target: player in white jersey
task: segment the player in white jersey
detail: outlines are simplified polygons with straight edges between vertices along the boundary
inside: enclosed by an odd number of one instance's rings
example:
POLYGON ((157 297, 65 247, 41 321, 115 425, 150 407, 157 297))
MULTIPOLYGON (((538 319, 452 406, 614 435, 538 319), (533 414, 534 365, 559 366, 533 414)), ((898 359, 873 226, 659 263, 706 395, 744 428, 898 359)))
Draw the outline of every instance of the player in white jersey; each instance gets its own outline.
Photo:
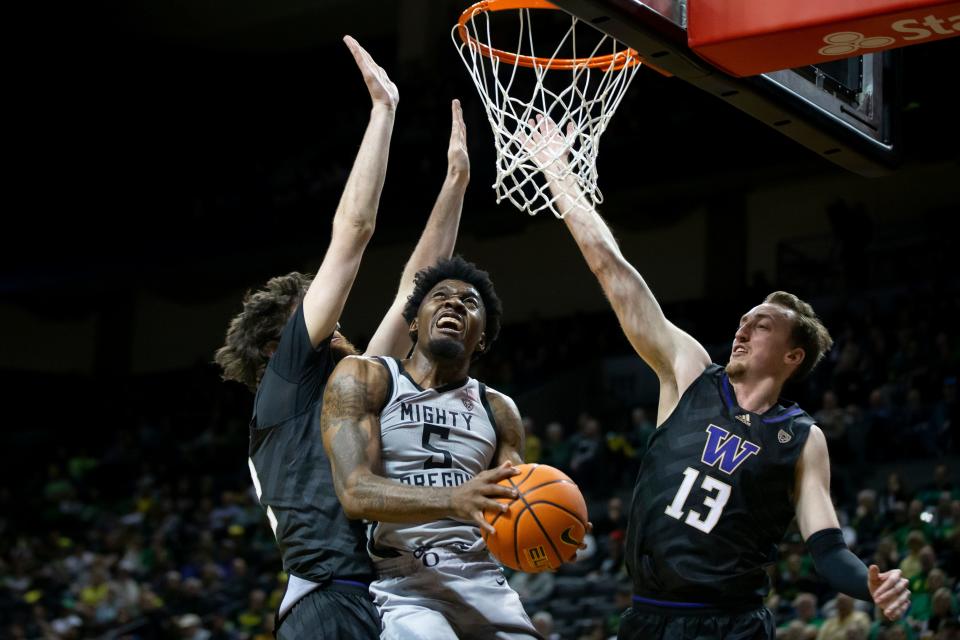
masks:
POLYGON ((541 638, 485 547, 479 529, 494 531, 483 517, 484 509, 506 509, 495 497, 515 497, 516 492, 496 483, 519 472, 512 465, 522 463, 523 429, 514 401, 467 376, 471 361, 487 350, 499 331, 501 306, 488 275, 457 256, 417 273, 416 284, 404 310, 415 346, 407 360, 347 357, 335 369, 326 388, 321 424, 337 493, 347 516, 371 521, 369 547, 378 576, 370 588, 383 620, 382 639, 518 639, 541 638))

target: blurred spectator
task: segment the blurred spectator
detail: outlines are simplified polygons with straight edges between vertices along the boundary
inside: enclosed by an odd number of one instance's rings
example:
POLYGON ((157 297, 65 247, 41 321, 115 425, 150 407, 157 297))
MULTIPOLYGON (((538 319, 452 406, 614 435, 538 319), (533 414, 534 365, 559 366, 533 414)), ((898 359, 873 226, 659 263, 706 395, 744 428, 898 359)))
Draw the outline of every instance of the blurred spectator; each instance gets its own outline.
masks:
POLYGON ((552 615, 546 611, 539 611, 532 616, 532 622, 537 631, 541 634, 545 640, 560 640, 560 635, 554 632, 554 620, 552 615))
POLYGON ((857 507, 852 522, 859 543, 860 554, 871 555, 875 549, 875 542, 884 528, 884 524, 877 507, 877 496, 876 491, 869 489, 863 489, 857 495, 857 507))
POLYGON ((638 456, 642 456, 648 448, 650 439, 656 431, 656 426, 649 417, 646 410, 641 407, 634 407, 631 412, 631 425, 632 441, 637 451, 638 456))
POLYGON ((946 464, 937 464, 934 468, 933 477, 931 482, 921 487, 916 497, 918 501, 925 505, 932 505, 937 504, 943 493, 947 493, 952 499, 960 498, 958 494, 949 469, 946 464))
POLYGON ((609 475, 608 470, 604 469, 605 459, 604 453, 605 449, 599 421, 592 416, 583 413, 579 420, 580 429, 571 441, 571 454, 569 466, 573 478, 579 486, 588 491, 592 491, 596 488, 603 485, 609 475))
POLYGON ((623 501, 618 495, 607 499, 605 513, 593 523, 593 532, 595 536, 600 537, 608 536, 615 531, 625 532, 627 524, 626 516, 623 507, 623 501))
POLYGON ((839 406, 839 402, 836 394, 832 389, 823 393, 820 410, 814 413, 815 422, 822 429, 827 440, 831 461, 841 463, 849 461, 851 456, 847 437, 847 433, 850 422, 850 417, 847 411, 839 406))
POLYGON ((947 620, 952 620, 956 619, 957 613, 957 605, 956 598, 947 587, 941 587, 933 592, 931 610, 926 620, 925 630, 935 632, 940 629, 943 622, 947 620))
POLYGON ((907 537, 906 545, 907 549, 907 554, 901 562, 899 567, 904 577, 908 579, 911 579, 920 574, 922 570, 920 555, 921 551, 925 546, 925 539, 923 535, 920 531, 910 531, 907 537))
POLYGON ((546 602, 553 593, 555 586, 555 577, 552 572, 546 571, 535 573, 528 573, 516 570, 508 579, 510 586, 516 591, 527 608, 536 607, 546 602))
POLYGON ((931 421, 935 434, 939 450, 957 452, 960 448, 960 438, 958 432, 960 428, 960 404, 957 400, 957 378, 952 376, 945 379, 941 390, 941 396, 934 405, 932 410, 931 421))
POLYGON ((870 619, 864 612, 854 609, 854 599, 844 594, 839 594, 836 599, 836 609, 833 615, 824 621, 817 636, 817 640, 848 640, 850 632, 856 634, 863 633, 862 637, 854 634, 854 638, 865 638, 870 627, 870 619))
POLYGON ((563 426, 558 422, 550 422, 546 428, 546 442, 542 448, 542 463, 555 467, 562 470, 569 470, 569 464, 571 453, 571 444, 566 440, 563 426))
POLYGON ((524 457, 524 462, 529 463, 537 463, 541 461, 542 451, 542 444, 540 439, 536 432, 536 424, 534 420, 528 416, 524 416, 522 422, 525 434, 524 448, 525 452, 524 457))

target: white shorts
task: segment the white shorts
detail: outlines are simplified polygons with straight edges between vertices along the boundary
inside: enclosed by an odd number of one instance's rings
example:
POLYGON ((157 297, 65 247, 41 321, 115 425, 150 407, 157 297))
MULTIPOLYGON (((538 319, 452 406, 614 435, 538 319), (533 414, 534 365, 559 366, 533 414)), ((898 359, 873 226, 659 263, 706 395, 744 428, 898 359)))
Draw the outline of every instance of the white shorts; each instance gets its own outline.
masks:
POLYGON ((398 557, 375 561, 378 577, 369 587, 383 622, 381 640, 463 640, 473 638, 479 640, 542 640, 526 613, 517 594, 507 583, 502 571, 486 551, 460 552, 450 548, 435 547, 416 553, 404 553, 398 557))

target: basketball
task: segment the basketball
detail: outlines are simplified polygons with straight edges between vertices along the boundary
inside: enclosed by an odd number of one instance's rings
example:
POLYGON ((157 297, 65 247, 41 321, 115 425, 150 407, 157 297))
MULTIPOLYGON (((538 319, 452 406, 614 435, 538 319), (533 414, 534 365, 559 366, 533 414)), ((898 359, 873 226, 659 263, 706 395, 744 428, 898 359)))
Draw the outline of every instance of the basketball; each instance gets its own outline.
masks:
POLYGON ((484 539, 490 552, 503 564, 512 569, 532 573, 557 570, 564 562, 572 561, 585 535, 588 519, 585 501, 577 485, 564 473, 552 466, 533 464, 517 465, 522 474, 503 480, 500 484, 516 488, 520 495, 515 499, 502 499, 498 501, 508 504, 508 511, 501 513, 486 512, 485 517, 495 530, 495 534, 484 533, 484 539))

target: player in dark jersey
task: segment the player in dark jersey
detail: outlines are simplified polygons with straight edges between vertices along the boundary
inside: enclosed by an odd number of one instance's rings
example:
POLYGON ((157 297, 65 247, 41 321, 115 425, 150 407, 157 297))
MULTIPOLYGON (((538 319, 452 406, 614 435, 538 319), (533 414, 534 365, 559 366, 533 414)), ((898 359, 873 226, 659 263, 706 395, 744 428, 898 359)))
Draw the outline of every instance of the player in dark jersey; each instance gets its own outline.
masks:
MULTIPOLYGON (((630 343, 660 379, 657 428, 643 459, 634 492, 628 526, 626 559, 634 590, 633 605, 622 617, 619 638, 711 639, 746 640, 774 638, 773 616, 761 604, 769 588, 765 567, 795 516, 819 574, 836 590, 877 604, 887 618, 898 619, 910 604, 907 583, 898 570, 881 573, 875 565, 868 568, 846 548, 830 497, 828 454, 824 434, 800 407, 779 399, 786 380, 806 376, 831 346, 829 334, 808 304, 785 292, 775 292, 741 318, 726 368, 713 364, 699 342, 667 320, 643 278, 624 258, 609 228, 593 208, 584 206, 574 177, 561 182, 545 172, 563 219, 612 306, 630 343)), ((539 160, 545 167, 567 142, 550 120, 541 120, 531 148, 543 150, 539 160)))
MULTIPOLYGON (((225 345, 215 355, 227 379, 241 381, 257 392, 250 430, 250 469, 254 486, 277 540, 288 577, 287 591, 278 611, 276 633, 279 638, 379 638, 381 623, 367 590, 372 574, 361 522, 349 520, 342 511, 331 480, 330 466, 321 442, 319 417, 324 386, 338 360, 357 351, 340 333, 338 322, 375 224, 399 93, 385 72, 351 37, 344 38, 363 76, 373 103, 369 123, 334 218, 330 245, 314 279, 295 273, 271 279, 264 289, 245 296, 243 312, 230 322, 225 345)), ((416 272, 440 258, 449 257, 455 243, 469 170, 465 133, 459 102, 453 101, 447 177, 423 233, 404 270, 395 300, 367 347, 367 354, 404 356, 412 345, 402 311, 416 272)))

